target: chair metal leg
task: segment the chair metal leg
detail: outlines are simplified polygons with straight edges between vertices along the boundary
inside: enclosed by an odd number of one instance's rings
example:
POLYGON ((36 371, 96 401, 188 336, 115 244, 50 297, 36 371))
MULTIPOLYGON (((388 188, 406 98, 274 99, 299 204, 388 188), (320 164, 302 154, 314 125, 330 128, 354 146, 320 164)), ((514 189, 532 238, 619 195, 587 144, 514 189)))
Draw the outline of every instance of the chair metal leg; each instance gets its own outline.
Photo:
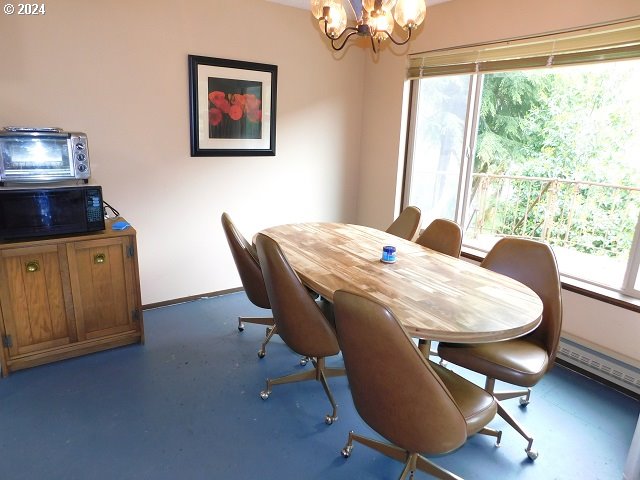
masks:
POLYGON ((405 466, 398 480, 404 480, 408 473, 409 475, 409 480, 413 480, 416 467, 416 461, 418 454, 414 453, 408 456, 405 466))
POLYGON ((531 388, 527 388, 525 389, 513 390, 494 392, 494 397, 498 400, 505 400, 514 398, 521 397, 519 401, 521 406, 527 406, 530 402, 531 388))
POLYGON ((260 325, 273 326, 275 325, 274 321, 272 317, 238 317, 238 330, 243 331, 246 323, 256 324, 260 325))
POLYGON ((533 437, 531 437, 517 421, 505 410, 498 401, 498 414, 510 425, 528 441, 528 444, 525 450, 528 456, 531 460, 535 460, 538 456, 538 452, 532 449, 533 437))
POLYGON ((451 472, 439 466, 420 455, 418 455, 416 459, 416 466, 419 470, 427 473, 437 478, 444 480, 463 480, 462 477, 458 476, 451 472))
POLYGON ((431 343, 429 340, 423 339, 422 338, 418 340, 418 348, 422 354, 426 357, 433 354, 431 350, 431 343))
POLYGON ((272 386, 309 380, 318 380, 322 385, 326 395, 332 407, 332 414, 325 415, 325 423, 329 425, 333 424, 338 419, 337 410, 337 405, 327 382, 326 378, 345 374, 344 368, 325 368, 325 358, 320 358, 316 359, 310 358, 314 366, 314 370, 307 370, 274 379, 267 379, 266 384, 266 388, 259 394, 264 401, 270 397, 272 386))
POLYGON ((347 443, 341 452, 345 459, 349 457, 353 448, 353 441, 356 441, 393 459, 403 462, 407 460, 409 453, 406 451, 394 445, 376 440, 357 434, 350 430, 347 443))
POLYGON ((408 473, 412 479, 413 473, 416 469, 426 472, 437 478, 447 480, 462 480, 462 478, 438 466, 424 457, 416 453, 410 453, 394 445, 376 440, 356 434, 350 430, 347 443, 341 451, 342 456, 346 458, 350 457, 353 447, 353 441, 356 441, 385 455, 391 458, 406 463, 399 480, 404 479, 408 473))
MULTIPOLYGON (((495 384, 495 379, 487 377, 485 384, 485 390, 494 396, 498 402, 498 414, 522 436, 529 442, 525 450, 529 459, 534 460, 539 456, 538 452, 532 449, 533 437, 531 437, 519 423, 506 411, 499 401, 500 393, 494 392, 495 384)), ((529 399, 530 389, 527 389, 529 392, 525 391, 518 392, 516 395, 508 396, 505 398, 515 398, 515 397, 523 394, 527 394, 526 399, 526 403, 528 403, 529 399)), ((523 401, 521 400, 521 405, 523 405, 523 401)))
POLYGON ((496 441, 495 446, 498 447, 500 446, 502 431, 493 429, 491 428, 485 427, 476 433, 480 434, 496 437, 496 441))
MULTIPOLYGON (((423 355, 427 358, 430 356, 439 356, 437 348, 432 347, 431 341, 424 339, 418 339, 418 348, 423 355)), ((439 364, 444 367, 449 363, 442 359, 441 358, 439 364)))
POLYGON ((280 377, 273 379, 267 379, 266 384, 266 388, 260 394, 261 398, 265 399, 269 398, 272 388, 272 386, 309 380, 316 378, 316 372, 312 370, 305 370, 305 371, 292 374, 280 377))
POLYGON ((267 327, 265 339, 262 343, 259 351, 258 352, 258 357, 263 359, 266 354, 266 346, 272 337, 277 331, 273 317, 238 317, 238 329, 240 332, 244 331, 245 323, 248 323, 260 325, 266 325, 267 327))
POLYGON ((277 328, 275 325, 271 327, 267 327, 267 334, 264 341, 262 342, 260 350, 258 352, 258 357, 263 359, 266 354, 266 346, 267 344, 270 340, 277 332, 277 328))
POLYGON ((485 390, 490 393, 498 400, 505 400, 518 397, 521 397, 519 402, 521 406, 527 406, 530 402, 531 388, 526 388, 514 390, 507 390, 495 391, 495 379, 487 377, 485 384, 485 390))
POLYGON ((325 374, 323 370, 323 364, 321 368, 320 364, 318 367, 319 377, 320 381, 322 385, 326 395, 329 400, 332 407, 332 414, 330 415, 327 414, 325 417, 325 422, 328 426, 332 424, 338 419, 337 410, 337 405, 327 382, 325 374))

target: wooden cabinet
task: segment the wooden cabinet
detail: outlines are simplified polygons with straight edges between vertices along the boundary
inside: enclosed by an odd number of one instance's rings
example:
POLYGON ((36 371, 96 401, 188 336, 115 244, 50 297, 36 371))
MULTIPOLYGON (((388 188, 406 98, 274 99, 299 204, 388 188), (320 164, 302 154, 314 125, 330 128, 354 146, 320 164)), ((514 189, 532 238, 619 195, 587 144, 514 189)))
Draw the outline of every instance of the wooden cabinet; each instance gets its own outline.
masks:
POLYGON ((0 333, 2 340, 2 353, 0 357, 3 377, 11 371, 123 345, 140 342, 144 340, 137 259, 136 232, 131 227, 121 231, 113 231, 109 220, 105 232, 79 236, 0 244, 0 333))

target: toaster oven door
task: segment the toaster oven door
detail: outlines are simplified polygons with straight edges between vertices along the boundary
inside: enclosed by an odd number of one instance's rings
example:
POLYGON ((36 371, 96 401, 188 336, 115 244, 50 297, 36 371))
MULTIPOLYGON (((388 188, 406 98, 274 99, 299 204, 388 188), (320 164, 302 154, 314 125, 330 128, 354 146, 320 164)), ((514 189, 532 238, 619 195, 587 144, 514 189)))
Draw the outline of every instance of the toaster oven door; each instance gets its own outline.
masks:
POLYGON ((8 182, 40 182, 44 181, 74 178, 73 160, 70 155, 67 135, 53 135, 24 136, 18 135, 0 137, 0 180, 8 182))

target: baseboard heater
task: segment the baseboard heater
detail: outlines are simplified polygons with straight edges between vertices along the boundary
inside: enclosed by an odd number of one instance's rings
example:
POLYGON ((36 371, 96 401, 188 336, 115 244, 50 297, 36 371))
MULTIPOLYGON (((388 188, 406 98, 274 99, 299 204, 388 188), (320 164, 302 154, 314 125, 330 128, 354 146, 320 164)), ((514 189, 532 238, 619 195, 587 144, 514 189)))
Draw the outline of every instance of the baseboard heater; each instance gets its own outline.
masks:
POLYGON ((558 358, 578 367, 599 377, 622 387, 637 395, 640 395, 640 369, 622 361, 563 337, 560 342, 557 354, 558 358))

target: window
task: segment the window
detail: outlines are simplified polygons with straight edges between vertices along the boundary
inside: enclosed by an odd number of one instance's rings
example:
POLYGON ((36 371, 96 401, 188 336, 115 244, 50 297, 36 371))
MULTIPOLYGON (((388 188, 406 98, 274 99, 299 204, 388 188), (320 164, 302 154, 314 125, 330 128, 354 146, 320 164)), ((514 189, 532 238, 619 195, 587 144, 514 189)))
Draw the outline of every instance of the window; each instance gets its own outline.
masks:
MULTIPOLYGON (((514 235, 543 240, 553 246, 562 274, 640 298, 640 250, 640 93, 640 51, 629 46, 628 33, 615 32, 616 45, 593 57, 593 45, 583 51, 589 62, 576 61, 575 43, 566 52, 574 61, 565 57, 556 63, 556 54, 542 55, 539 38, 531 55, 522 55, 523 49, 532 42, 509 42, 509 47, 519 49, 515 59, 495 58, 484 52, 496 49, 476 49, 474 56, 452 52, 461 61, 451 62, 452 54, 438 52, 432 65, 426 60, 428 74, 424 76, 425 56, 410 62, 409 74, 420 78, 413 79, 411 132, 405 181, 405 203, 421 207, 425 221, 439 217, 454 219, 463 225, 465 247, 487 252, 501 236, 514 235), (485 64, 463 59, 491 56, 485 64)), ((560 43, 554 36, 554 49, 560 43)))

